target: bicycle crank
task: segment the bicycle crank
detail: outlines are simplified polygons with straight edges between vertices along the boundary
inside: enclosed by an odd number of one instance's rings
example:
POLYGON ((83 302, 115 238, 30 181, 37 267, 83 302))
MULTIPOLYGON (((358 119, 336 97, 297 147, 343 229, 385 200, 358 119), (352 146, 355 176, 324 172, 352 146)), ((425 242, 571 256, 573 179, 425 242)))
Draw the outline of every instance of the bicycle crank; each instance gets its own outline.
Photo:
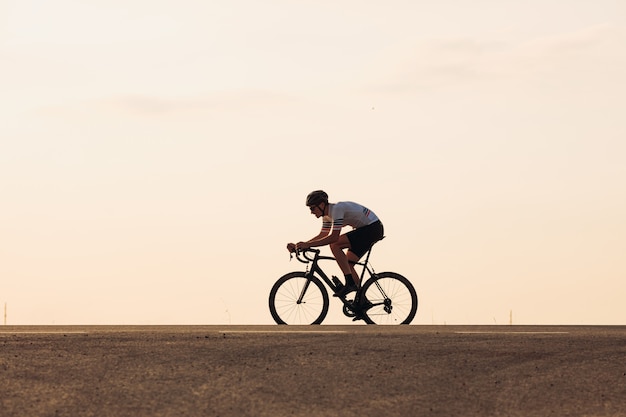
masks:
POLYGON ((348 317, 355 317, 356 315, 356 313, 352 310, 350 308, 347 304, 344 304, 343 309, 343 313, 348 317))

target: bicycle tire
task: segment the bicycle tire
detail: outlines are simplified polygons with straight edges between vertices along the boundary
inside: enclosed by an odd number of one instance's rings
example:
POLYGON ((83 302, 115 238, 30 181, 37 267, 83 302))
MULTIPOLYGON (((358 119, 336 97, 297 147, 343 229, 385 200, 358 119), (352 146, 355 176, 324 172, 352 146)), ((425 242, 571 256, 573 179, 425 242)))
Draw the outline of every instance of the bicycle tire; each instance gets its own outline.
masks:
POLYGON ((367 307, 363 313, 363 318, 365 322, 369 324, 386 325, 392 325, 409 324, 414 318, 416 314, 418 306, 418 300, 416 291, 410 281, 402 275, 392 272, 382 272, 373 276, 363 284, 361 293, 362 301, 367 307))
POLYGON ((289 273, 278 279, 271 289, 269 297, 269 309, 274 320, 277 324, 288 325, 300 325, 321 324, 328 312, 329 306, 329 296, 323 283, 316 277, 307 278, 304 272, 298 271, 289 273), (307 281, 309 281, 309 285, 303 298, 301 304, 297 302, 307 281))

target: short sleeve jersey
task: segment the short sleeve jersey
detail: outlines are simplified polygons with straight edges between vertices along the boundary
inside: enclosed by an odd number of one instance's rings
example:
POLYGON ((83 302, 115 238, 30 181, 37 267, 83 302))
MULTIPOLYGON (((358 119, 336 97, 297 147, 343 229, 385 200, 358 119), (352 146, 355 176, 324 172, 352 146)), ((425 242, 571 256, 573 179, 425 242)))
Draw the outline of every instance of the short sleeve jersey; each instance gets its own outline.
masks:
POLYGON ((369 209, 357 203, 347 201, 349 202, 339 202, 334 204, 330 204, 329 211, 329 215, 323 217, 323 222, 322 231, 328 233, 331 231, 341 230, 345 226, 351 226, 355 229, 371 224, 379 220, 377 216, 369 209))

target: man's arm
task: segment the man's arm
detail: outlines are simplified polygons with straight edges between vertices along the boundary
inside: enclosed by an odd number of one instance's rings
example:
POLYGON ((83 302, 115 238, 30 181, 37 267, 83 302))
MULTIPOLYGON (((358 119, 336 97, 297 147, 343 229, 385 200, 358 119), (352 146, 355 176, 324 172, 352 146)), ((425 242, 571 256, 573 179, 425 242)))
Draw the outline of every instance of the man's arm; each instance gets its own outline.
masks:
POLYGON ((340 229, 332 230, 332 232, 328 233, 330 231, 323 230, 315 237, 306 242, 299 242, 295 247, 300 250, 309 248, 314 247, 324 246, 335 242, 339 239, 340 233, 340 229))
POLYGON ((287 248, 289 252, 293 252, 297 250, 301 250, 316 246, 321 246, 324 244, 315 244, 315 242, 322 241, 329 236, 330 231, 330 227, 328 225, 324 224, 319 234, 305 242, 298 242, 297 244, 291 243, 287 244, 287 248))

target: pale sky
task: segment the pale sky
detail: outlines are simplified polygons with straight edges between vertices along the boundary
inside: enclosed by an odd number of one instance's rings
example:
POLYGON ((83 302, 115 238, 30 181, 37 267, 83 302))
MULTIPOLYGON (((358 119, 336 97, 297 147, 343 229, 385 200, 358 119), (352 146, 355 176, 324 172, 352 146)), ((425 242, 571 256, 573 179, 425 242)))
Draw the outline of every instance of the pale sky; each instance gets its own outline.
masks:
MULTIPOLYGON (((375 247, 372 259, 375 270, 400 272, 412 281, 421 300, 414 324, 509 324, 511 311, 514 324, 626 324, 626 3, 622 0, 335 1, 219 0, 0 0, 0 303, 7 306, 7 324, 273 324, 267 305, 268 292, 278 276, 304 266, 289 259, 285 244, 315 236, 321 225, 303 204, 311 189, 326 189, 332 201, 353 200, 368 206, 383 220, 387 238, 375 247)), ((348 324, 336 299, 325 324, 348 324)))

